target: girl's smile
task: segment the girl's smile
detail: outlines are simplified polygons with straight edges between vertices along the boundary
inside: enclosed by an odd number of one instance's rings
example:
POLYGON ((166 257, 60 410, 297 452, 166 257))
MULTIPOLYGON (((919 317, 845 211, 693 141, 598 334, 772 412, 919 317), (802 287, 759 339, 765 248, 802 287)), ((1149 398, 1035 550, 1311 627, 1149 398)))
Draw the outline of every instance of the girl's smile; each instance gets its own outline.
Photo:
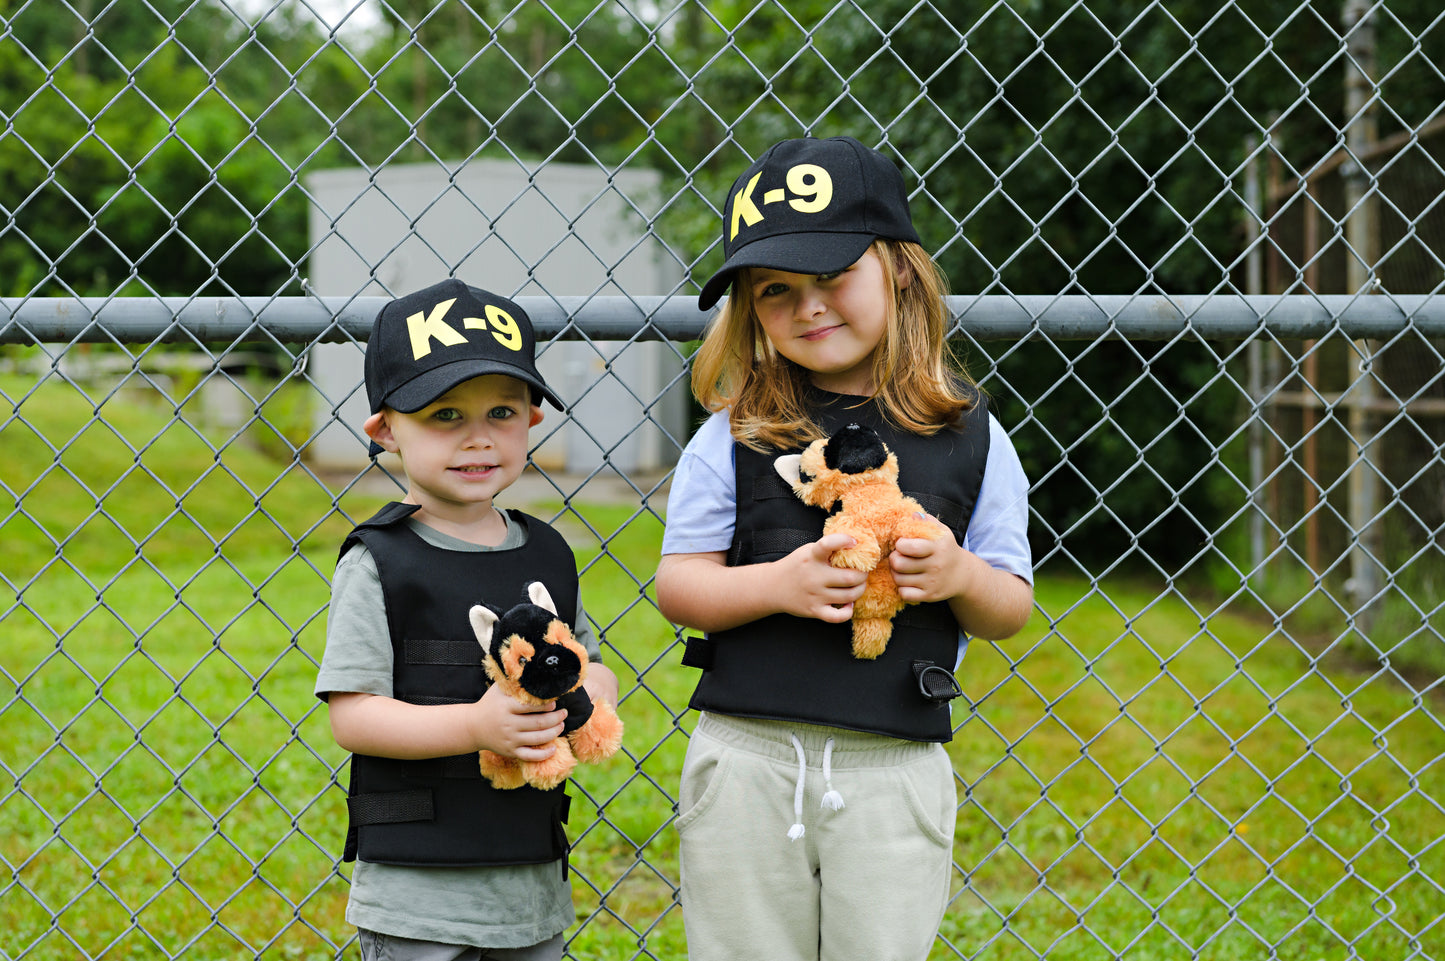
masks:
POLYGON ((801 335, 803 339, 811 341, 820 341, 839 329, 841 325, 832 325, 830 326, 816 328, 801 335))
POLYGON ((767 268, 748 268, 746 280, 753 297, 754 312, 770 343, 779 354, 809 371, 813 385, 835 393, 866 395, 874 393, 873 372, 874 355, 886 332, 893 291, 877 254, 871 248, 857 262, 837 273, 812 275, 767 268))

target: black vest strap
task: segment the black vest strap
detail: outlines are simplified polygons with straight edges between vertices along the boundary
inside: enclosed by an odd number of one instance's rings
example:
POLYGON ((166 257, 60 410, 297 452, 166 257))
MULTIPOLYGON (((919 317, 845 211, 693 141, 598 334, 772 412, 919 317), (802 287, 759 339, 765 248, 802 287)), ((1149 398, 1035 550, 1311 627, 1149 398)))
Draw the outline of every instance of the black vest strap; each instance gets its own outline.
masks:
POLYGON ((348 811, 351 825, 358 826, 431 820, 434 816, 433 796, 430 790, 417 789, 388 792, 380 792, 347 799, 348 811))
MULTIPOLYGON (((949 741, 953 732, 947 704, 957 687, 950 684, 958 643, 958 624, 946 602, 907 606, 894 618, 892 638, 883 656, 867 662, 851 655, 851 626, 777 614, 734 629, 688 640, 682 663, 703 670, 689 706, 724 714, 828 725, 919 741, 949 741)), ((816 417, 829 434, 853 421, 875 429, 900 460, 900 486, 962 541, 981 485, 989 447, 989 414, 982 394, 957 425, 926 438, 891 426, 873 402, 822 394, 816 417)), ((772 466, 782 451, 763 454, 735 444, 737 527, 727 558, 730 565, 773 561, 820 537, 827 513, 801 503, 772 466)))
POLYGON ((479 648, 478 642, 474 638, 470 640, 424 639, 410 639, 405 642, 405 659, 408 664, 475 666, 479 648))
MULTIPOLYGON (((507 608, 523 599, 525 582, 541 579, 558 606, 561 618, 573 627, 578 592, 575 560, 565 540, 545 522, 513 510, 509 516, 528 531, 525 545, 514 550, 475 552, 451 551, 429 545, 404 522, 417 509, 412 505, 390 504, 350 533, 342 553, 358 542, 365 544, 375 560, 385 600, 393 653, 393 696, 408 703, 428 705, 476 702, 487 689, 481 649, 467 618, 472 604, 485 601, 507 608)), ((563 786, 544 792, 528 786, 506 791, 495 790, 481 777, 476 753, 443 758, 403 760, 356 755, 352 758, 348 810, 350 821, 345 859, 393 864, 467 866, 549 862, 567 856, 564 824, 569 802, 563 786)))

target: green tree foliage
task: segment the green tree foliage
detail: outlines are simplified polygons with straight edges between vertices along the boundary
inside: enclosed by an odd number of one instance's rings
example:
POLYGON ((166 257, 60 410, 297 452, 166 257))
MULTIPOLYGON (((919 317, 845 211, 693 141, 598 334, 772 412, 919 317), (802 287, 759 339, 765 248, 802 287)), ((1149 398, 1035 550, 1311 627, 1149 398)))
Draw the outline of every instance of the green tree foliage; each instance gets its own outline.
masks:
POLYGON ((0 5, 0 111, 7 121, 0 142, 0 264, 7 294, 55 293, 108 294, 129 287, 165 294, 280 291, 296 274, 295 261, 304 250, 305 208, 291 168, 277 153, 278 143, 264 142, 257 125, 276 106, 262 86, 263 66, 288 45, 285 34, 259 35, 221 8, 171 0, 144 4, 85 4, 57 7, 36 3, 0 5))
POLYGON ((483 154, 514 157, 532 167, 550 160, 618 165, 641 162, 683 177, 694 163, 697 102, 687 98, 688 81, 657 31, 628 5, 571 0, 542 4, 411 0, 381 6, 382 23, 368 34, 331 37, 301 5, 282 3, 250 23, 224 5, 184 0, 108 5, 80 1, 62 8, 0 0, 0 109, 7 123, 0 136, 0 259, 7 294, 66 292, 104 295, 128 285, 165 294, 294 292, 307 254, 305 175, 329 167, 431 161, 452 164, 483 154))
MULTIPOLYGON (((132 277, 178 290, 288 282, 305 253, 301 176, 324 166, 423 160, 461 161, 481 153, 604 164, 647 163, 697 188, 702 200, 681 205, 693 223, 671 223, 690 244, 711 245, 702 228, 733 170, 773 140, 802 133, 850 132, 895 154, 917 182, 916 216, 959 291, 1119 293, 1226 289, 1238 262, 1239 182, 1247 138, 1271 129, 1293 173, 1340 142, 1342 122, 1339 12, 1285 0, 1223 5, 1197 0, 1083 5, 1057 0, 981 5, 967 0, 767 3, 739 0, 652 6, 587 0, 518 5, 500 0, 402 0, 377 7, 382 22, 368 37, 330 38, 302 6, 282 3, 251 24, 224 5, 183 0, 118 5, 86 0, 60 7, 0 1, 3 210, 15 220, 3 239, 10 288, 30 289, 37 268, 49 282, 102 290, 132 277), (147 259, 187 265, 170 281, 155 277, 147 259), (125 244, 109 245, 95 227, 113 220, 125 244)), ((1441 104, 1440 29, 1428 0, 1397 0, 1377 8, 1382 135, 1427 122, 1441 104)))

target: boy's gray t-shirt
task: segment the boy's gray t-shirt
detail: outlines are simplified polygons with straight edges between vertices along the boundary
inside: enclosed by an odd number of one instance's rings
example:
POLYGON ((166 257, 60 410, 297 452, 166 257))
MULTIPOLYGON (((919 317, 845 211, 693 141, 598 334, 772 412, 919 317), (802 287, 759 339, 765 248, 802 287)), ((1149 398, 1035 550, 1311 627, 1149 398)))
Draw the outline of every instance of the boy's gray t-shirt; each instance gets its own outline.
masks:
MULTIPOLYGON (((576 919, 569 886, 563 878, 562 860, 544 864, 491 867, 408 867, 354 861, 346 920, 355 926, 401 937, 490 948, 520 948, 543 942, 561 932, 576 919)), ((392 697, 392 651, 383 596, 374 560, 364 545, 357 544, 338 563, 333 579, 325 649, 314 692, 324 699, 332 692, 357 692, 392 697)), ((525 533, 507 514, 507 533, 501 545, 489 548, 453 538, 410 518, 407 522, 429 545, 448 550, 477 551, 514 549, 525 544, 525 533)), ((593 660, 600 660, 599 646, 578 599, 576 635, 593 660)), ((509 606, 504 599, 487 599, 502 606, 509 606)))

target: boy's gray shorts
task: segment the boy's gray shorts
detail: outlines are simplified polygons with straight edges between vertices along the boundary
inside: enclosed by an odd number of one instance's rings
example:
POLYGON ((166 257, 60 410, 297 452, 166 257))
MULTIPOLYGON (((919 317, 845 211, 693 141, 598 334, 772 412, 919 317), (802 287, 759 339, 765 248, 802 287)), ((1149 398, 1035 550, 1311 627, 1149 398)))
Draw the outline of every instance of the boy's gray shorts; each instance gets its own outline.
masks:
POLYGON ((358 928, 358 933, 363 961, 558 961, 562 958, 565 941, 563 933, 536 945, 520 948, 483 948, 409 939, 358 928))

